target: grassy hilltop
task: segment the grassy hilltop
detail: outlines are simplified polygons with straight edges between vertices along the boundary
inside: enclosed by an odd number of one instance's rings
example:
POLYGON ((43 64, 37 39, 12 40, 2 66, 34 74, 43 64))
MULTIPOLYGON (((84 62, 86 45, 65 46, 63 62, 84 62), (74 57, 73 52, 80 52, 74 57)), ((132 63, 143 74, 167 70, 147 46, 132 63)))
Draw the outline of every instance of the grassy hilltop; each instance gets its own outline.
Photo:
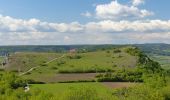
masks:
MULTIPOLYGON (((126 69, 132 69, 136 67, 137 65, 138 57, 136 56, 131 55, 126 52, 127 47, 123 47, 119 48, 115 48, 103 50, 99 50, 90 52, 75 52, 69 53, 71 52, 61 53, 42 53, 28 52, 30 53, 24 52, 12 54, 9 58, 9 64, 6 65, 6 70, 23 73, 32 68, 37 67, 37 68, 32 71, 25 74, 24 76, 29 78, 36 79, 39 81, 43 81, 45 80, 55 82, 55 80, 52 80, 56 78, 56 81, 60 81, 58 80, 58 76, 61 76, 61 74, 65 74, 62 76, 68 77, 70 74, 68 73, 89 73, 89 75, 85 74, 81 74, 80 76, 83 77, 83 75, 87 75, 87 79, 91 79, 98 73, 102 73, 110 71, 110 72, 125 68, 126 69), (46 79, 41 80, 41 77, 45 77, 46 79)), ((78 75, 71 74, 72 75, 76 77, 78 77, 78 75)))

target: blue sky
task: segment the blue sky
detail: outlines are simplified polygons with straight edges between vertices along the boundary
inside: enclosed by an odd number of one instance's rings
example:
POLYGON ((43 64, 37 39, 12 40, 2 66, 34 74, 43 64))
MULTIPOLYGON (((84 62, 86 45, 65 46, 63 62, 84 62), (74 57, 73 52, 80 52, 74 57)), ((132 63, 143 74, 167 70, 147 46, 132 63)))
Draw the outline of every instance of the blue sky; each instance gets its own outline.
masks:
POLYGON ((108 0, 0 0, 0 38, 1 45, 22 45, 37 44, 46 45, 51 44, 55 45, 62 44, 117 44, 140 43, 155 43, 159 42, 164 43, 170 43, 170 14, 168 10, 170 9, 170 0, 108 0))
MULTIPOLYGON (((93 12, 95 11, 95 9, 94 5, 101 4, 103 4, 111 2, 113 0, 49 0, 11 0, 0 0, 0 10, 1 14, 18 18, 26 19, 35 18, 39 19, 43 21, 56 22, 71 22, 75 21, 84 22, 90 21, 96 19, 91 19, 84 17, 81 16, 81 13, 86 11, 93 12)), ((170 8, 169 3, 170 5, 170 0, 145 0, 145 4, 140 6, 142 8, 148 9, 155 12, 153 13, 157 14, 153 16, 150 18, 161 19, 169 19, 170 17, 170 13, 168 13, 168 11, 170 8)), ((117 0, 121 3, 126 3, 130 2, 130 0, 117 0)))

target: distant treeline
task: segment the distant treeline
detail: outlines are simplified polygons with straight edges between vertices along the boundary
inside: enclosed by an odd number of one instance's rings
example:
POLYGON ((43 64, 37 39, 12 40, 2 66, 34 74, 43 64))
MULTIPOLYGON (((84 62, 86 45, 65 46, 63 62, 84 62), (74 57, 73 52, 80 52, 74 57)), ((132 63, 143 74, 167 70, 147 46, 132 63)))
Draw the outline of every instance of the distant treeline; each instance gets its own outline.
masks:
POLYGON ((115 45, 107 44, 109 45, 105 44, 107 45, 35 45, 19 46, 0 46, 0 56, 1 56, 7 53, 24 52, 66 52, 72 49, 76 49, 78 53, 79 52, 89 52, 99 50, 109 49, 114 48, 128 46, 135 46, 139 48, 144 52, 146 53, 162 55, 166 55, 170 56, 170 44, 138 44, 128 45, 130 44, 124 45, 115 45))
POLYGON ((108 49, 115 47, 115 48, 118 47, 122 47, 126 45, 45 45, 41 46, 35 45, 37 46, 26 45, 28 46, 0 46, 0 53, 1 55, 7 52, 11 53, 20 52, 66 52, 72 49, 76 49, 78 52, 93 51, 99 50, 108 49))

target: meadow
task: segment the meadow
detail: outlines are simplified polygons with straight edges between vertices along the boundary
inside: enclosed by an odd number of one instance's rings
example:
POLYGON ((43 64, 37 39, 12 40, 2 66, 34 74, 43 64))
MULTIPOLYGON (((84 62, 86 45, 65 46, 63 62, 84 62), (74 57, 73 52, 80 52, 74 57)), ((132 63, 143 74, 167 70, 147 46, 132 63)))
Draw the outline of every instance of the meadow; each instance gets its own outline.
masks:
POLYGON ((32 68, 36 67, 35 69, 23 75, 24 78, 38 80, 36 81, 51 82, 67 81, 90 80, 95 80, 95 76, 99 73, 102 73, 110 71, 114 71, 119 70, 123 68, 127 69, 131 69, 135 68, 137 63, 138 57, 130 55, 131 54, 126 53, 124 49, 127 47, 122 47, 124 48, 115 48, 104 50, 99 50, 91 52, 77 52, 69 53, 71 52, 63 53, 37 53, 33 52, 33 53, 29 52, 29 53, 25 52, 19 53, 14 54, 9 57, 9 62, 10 62, 6 67, 6 69, 17 73, 19 69, 21 74, 22 73, 32 68), (70 78, 71 76, 76 77, 74 78, 70 78), (78 74, 81 73, 83 74, 78 74))
MULTIPOLYGON (((116 91, 121 88, 125 87, 125 86, 125 85, 121 87, 117 85, 120 84, 120 85, 125 84, 125 83, 111 83, 111 84, 115 86, 114 88, 108 85, 106 84, 108 83, 102 83, 94 82, 92 83, 64 83, 48 84, 34 84, 30 86, 32 88, 30 89, 37 90, 35 89, 39 90, 44 91, 48 93, 50 93, 58 97, 58 100, 75 100, 73 99, 80 100, 80 99, 87 100, 94 100, 92 99, 99 100, 112 100, 117 98, 112 94, 116 91)), ((136 86, 137 84, 126 83, 127 85, 126 86, 136 86)))
POLYGON ((18 69, 21 73, 22 72, 26 71, 33 67, 40 66, 48 61, 49 61, 55 58, 60 56, 62 54, 54 53, 44 53, 28 52, 17 52, 10 55, 12 56, 9 56, 9 64, 6 65, 6 70, 14 71, 18 71, 18 69))

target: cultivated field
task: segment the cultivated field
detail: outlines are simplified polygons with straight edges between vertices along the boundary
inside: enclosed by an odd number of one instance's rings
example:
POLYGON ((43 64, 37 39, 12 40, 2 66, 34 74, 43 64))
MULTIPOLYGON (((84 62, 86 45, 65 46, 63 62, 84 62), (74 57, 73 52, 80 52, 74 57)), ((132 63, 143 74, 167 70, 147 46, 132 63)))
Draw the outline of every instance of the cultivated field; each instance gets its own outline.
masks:
POLYGON ((151 58, 156 61, 160 63, 162 67, 162 68, 166 69, 170 69, 170 56, 156 55, 151 55, 151 58))

